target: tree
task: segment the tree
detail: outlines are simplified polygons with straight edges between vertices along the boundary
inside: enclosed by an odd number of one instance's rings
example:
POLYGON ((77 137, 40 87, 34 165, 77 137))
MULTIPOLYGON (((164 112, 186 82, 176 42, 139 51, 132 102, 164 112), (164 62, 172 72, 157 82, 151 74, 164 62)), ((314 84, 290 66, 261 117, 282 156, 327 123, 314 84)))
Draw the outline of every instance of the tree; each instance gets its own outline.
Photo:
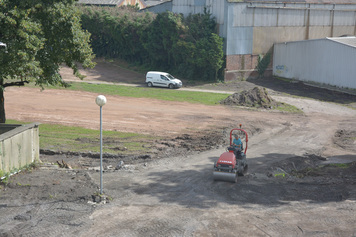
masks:
POLYGON ((0 123, 5 123, 6 119, 5 115, 4 100, 4 88, 11 86, 23 86, 31 81, 41 87, 48 85, 59 85, 66 86, 59 73, 60 65, 65 64, 73 69, 74 75, 81 77, 77 67, 77 63, 81 63, 84 68, 90 67, 94 67, 92 50, 89 43, 90 35, 87 31, 82 30, 80 20, 81 14, 74 4, 76 0, 0 0, 0 41, 6 44, 6 49, 0 47, 0 123))
POLYGON ((218 76, 218 72, 221 68, 223 64, 223 39, 216 34, 217 32, 215 18, 211 18, 211 14, 205 11, 204 14, 198 14, 190 15, 182 21, 186 26, 183 33, 181 33, 179 41, 175 44, 173 49, 174 53, 175 61, 187 77, 194 78, 199 78, 199 80, 212 81, 217 80, 218 76))
POLYGON ((150 65, 155 68, 162 68, 168 69, 174 65, 174 55, 173 51, 174 45, 179 41, 179 35, 183 32, 184 28, 182 21, 183 15, 173 13, 168 11, 163 13, 158 14, 147 29, 146 31, 142 32, 141 38, 144 48, 148 53, 150 65))
POLYGON ((271 59, 272 54, 271 49, 263 56, 261 53, 258 57, 258 60, 257 69, 259 76, 259 78, 263 77, 264 74, 269 65, 270 65, 271 59))
POLYGON ((185 18, 182 14, 178 14, 170 12, 164 12, 156 15, 148 12, 144 13, 107 7, 83 7, 83 27, 89 31, 92 35, 92 40, 94 44, 93 49, 97 56, 101 56, 115 58, 120 58, 131 63, 142 65, 151 70, 159 70, 168 71, 177 76, 185 78, 190 78, 202 81, 216 81, 219 77, 219 72, 222 68, 224 62, 223 47, 223 39, 218 36, 216 20, 210 13, 205 10, 203 14, 193 14, 185 18))

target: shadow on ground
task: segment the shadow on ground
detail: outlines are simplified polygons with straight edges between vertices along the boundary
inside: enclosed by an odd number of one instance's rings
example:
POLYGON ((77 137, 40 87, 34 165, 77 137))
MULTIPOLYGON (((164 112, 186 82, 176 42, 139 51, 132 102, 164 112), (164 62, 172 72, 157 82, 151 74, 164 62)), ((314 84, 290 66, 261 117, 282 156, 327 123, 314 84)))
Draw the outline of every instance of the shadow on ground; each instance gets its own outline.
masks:
POLYGON ((278 79, 279 78, 267 77, 269 78, 255 79, 248 79, 247 81, 256 85, 270 89, 277 92, 285 93, 296 96, 306 97, 323 101, 329 102, 333 102, 343 104, 348 104, 356 102, 356 95, 351 93, 351 91, 344 92, 336 90, 336 88, 329 88, 331 89, 316 87, 318 86, 307 85, 300 81, 294 81, 278 79))
MULTIPOLYGON (((352 191, 355 187, 356 183, 351 181, 353 176, 349 173, 343 176, 340 169, 334 171, 330 174, 320 171, 320 175, 316 175, 312 177, 308 176, 299 178, 294 176, 275 176, 271 175, 271 168, 269 165, 263 172, 257 173, 250 173, 247 175, 239 178, 237 183, 233 183, 217 181, 213 181, 213 163, 218 158, 210 156, 211 164, 207 165, 197 165, 193 166, 188 170, 173 170, 149 173, 147 179, 153 182, 148 185, 133 184, 133 191, 139 195, 149 195, 154 197, 165 203, 174 203, 188 207, 203 208, 210 208, 218 205, 222 203, 233 204, 244 206, 249 206, 254 204, 270 206, 274 206, 286 204, 294 201, 320 203, 344 201, 346 199, 356 200, 356 194, 352 191)), ((263 157, 253 159, 254 164, 262 163, 269 158, 263 157)), ((291 155, 291 157, 298 167, 296 157, 291 155)), ((276 154, 276 157, 285 156, 285 154, 276 154)), ((309 168, 312 169, 317 166, 309 168)))

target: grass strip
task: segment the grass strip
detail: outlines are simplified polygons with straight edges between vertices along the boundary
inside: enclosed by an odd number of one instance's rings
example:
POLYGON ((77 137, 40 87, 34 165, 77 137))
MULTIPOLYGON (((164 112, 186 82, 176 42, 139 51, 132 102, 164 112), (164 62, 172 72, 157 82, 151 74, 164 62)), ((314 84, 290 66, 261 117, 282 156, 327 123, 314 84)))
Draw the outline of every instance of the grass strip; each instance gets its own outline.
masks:
MULTIPOLYGON (((107 95, 113 95, 129 97, 142 98, 149 98, 170 101, 175 101, 193 103, 198 103, 206 105, 217 105, 222 100, 228 97, 231 94, 219 93, 200 92, 190 91, 186 91, 177 89, 157 88, 152 88, 136 86, 128 86, 108 84, 97 84, 82 82, 71 82, 69 87, 65 89, 79 91, 84 91, 107 95)), ((52 89, 64 89, 63 87, 45 87, 52 89)))
POLYGON ((304 113, 303 110, 300 109, 292 105, 284 103, 280 103, 276 109, 279 111, 289 113, 302 114, 304 113))
MULTIPOLYGON (((89 153, 87 152, 100 153, 100 132, 97 130, 88 129, 79 127, 72 127, 60 125, 48 124, 40 124, 39 128, 40 130, 40 149, 67 152, 67 151, 89 153)), ((103 131, 103 153, 118 154, 124 155, 137 154, 144 151, 148 154, 152 145, 159 137, 149 135, 133 133, 127 133, 115 131, 103 131)), ((25 124, 24 122, 12 120, 7 120, 5 124, 25 124)))

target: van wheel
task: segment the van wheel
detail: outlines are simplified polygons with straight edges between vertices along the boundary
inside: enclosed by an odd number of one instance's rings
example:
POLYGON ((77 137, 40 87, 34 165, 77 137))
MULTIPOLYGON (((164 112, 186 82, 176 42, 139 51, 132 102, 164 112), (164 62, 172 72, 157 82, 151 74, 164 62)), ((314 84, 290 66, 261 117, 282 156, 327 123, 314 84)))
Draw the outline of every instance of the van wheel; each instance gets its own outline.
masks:
POLYGON ((154 85, 150 82, 148 82, 147 85, 148 87, 152 87, 154 85))
POLYGON ((169 88, 172 89, 174 88, 174 85, 173 84, 169 84, 169 88))

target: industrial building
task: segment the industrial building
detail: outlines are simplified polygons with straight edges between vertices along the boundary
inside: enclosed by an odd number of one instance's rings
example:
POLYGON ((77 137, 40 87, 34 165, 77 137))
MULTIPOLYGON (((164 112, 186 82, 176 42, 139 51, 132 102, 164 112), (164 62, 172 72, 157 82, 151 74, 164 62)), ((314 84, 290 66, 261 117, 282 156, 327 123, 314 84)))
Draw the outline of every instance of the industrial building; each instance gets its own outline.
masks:
POLYGON ((274 45, 273 62, 273 75, 285 78, 294 79, 302 81, 323 84, 352 89, 356 89, 356 69, 355 65, 356 59, 356 37, 339 37, 337 38, 328 38, 291 42, 279 43, 274 45))
MULTIPOLYGON (((178 0, 172 0, 169 6, 172 12, 181 13, 185 15, 203 13, 205 9, 209 12, 216 18, 219 29, 219 35, 224 38, 224 52, 226 56, 226 65, 225 80, 234 80, 242 78, 246 78, 257 75, 256 70, 259 57, 273 51, 273 46, 275 43, 323 38, 327 37, 356 36, 356 0, 285 0, 281 1, 275 0, 178 0)), ((155 12, 155 9, 163 9, 158 5, 149 8, 149 11, 155 12)), ((271 66, 266 73, 272 74, 271 66)))

